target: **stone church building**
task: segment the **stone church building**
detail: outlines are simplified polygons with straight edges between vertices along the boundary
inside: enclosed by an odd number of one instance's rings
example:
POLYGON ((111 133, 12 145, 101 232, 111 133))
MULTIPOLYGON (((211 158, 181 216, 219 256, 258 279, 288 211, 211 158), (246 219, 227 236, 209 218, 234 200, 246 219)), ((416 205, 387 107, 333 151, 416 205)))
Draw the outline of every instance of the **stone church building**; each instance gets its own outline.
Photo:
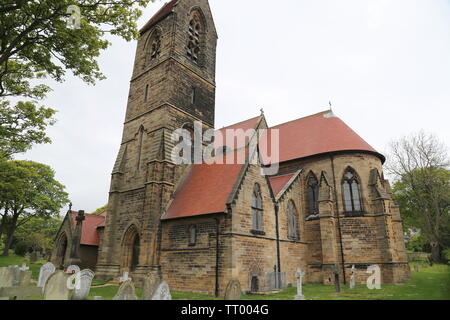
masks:
POLYGON ((367 266, 377 264, 381 269, 383 283, 399 283, 410 277, 404 243, 401 219, 398 206, 393 202, 389 183, 383 176, 384 156, 369 145, 330 110, 269 128, 264 114, 223 129, 278 129, 280 137, 280 170, 274 177, 260 174, 264 163, 176 165, 172 160, 172 132, 180 128, 192 128, 194 121, 202 121, 204 130, 215 128, 215 74, 217 34, 208 0, 173 0, 162 7, 141 30, 131 82, 123 136, 112 176, 106 221, 100 235, 95 276, 102 278, 116 278, 126 270, 134 280, 140 281, 150 272, 160 273, 173 290, 223 294, 230 279, 238 279, 244 292, 262 292, 274 289, 274 276, 285 285, 294 284, 297 266, 306 272, 305 281, 333 284, 336 272, 342 282, 348 283, 352 265, 356 266, 358 282, 365 282, 367 266))

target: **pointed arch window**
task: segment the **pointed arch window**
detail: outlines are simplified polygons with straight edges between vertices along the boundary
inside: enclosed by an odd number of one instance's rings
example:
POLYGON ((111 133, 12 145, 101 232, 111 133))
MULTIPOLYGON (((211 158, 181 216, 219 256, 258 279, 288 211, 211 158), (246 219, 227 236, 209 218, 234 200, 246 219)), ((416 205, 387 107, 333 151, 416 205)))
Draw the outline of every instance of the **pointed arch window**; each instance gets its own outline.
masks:
POLYGON ((287 210, 288 226, 288 238, 292 240, 298 240, 298 235, 297 216, 297 210, 295 204, 291 199, 288 204, 287 210))
POLYGON ((261 191, 259 184, 255 184, 253 191, 252 200, 252 222, 253 228, 252 232, 256 234, 263 234, 264 232, 263 221, 263 203, 261 191))
POLYGON ((161 51, 161 33, 159 29, 156 29, 153 33, 150 40, 150 48, 149 61, 151 62, 159 58, 161 51))
POLYGON ((311 173, 308 178, 307 183, 307 196, 308 218, 314 217, 318 216, 319 212, 318 202, 319 190, 319 184, 317 179, 315 175, 311 173))
POLYGON ((204 26, 201 17, 200 13, 198 11, 194 11, 191 16, 189 23, 188 34, 187 55, 190 59, 196 63, 199 63, 201 52, 202 37, 204 33, 204 26))
POLYGON ((132 248, 131 267, 131 271, 135 271, 136 270, 138 265, 139 265, 140 245, 140 239, 138 234, 136 234, 134 239, 132 248))
POLYGON ((353 216, 357 215, 361 215, 363 211, 362 206, 361 196, 360 189, 360 183, 354 170, 350 168, 345 172, 343 179, 342 186, 342 190, 344 201, 344 206, 345 214, 353 216))

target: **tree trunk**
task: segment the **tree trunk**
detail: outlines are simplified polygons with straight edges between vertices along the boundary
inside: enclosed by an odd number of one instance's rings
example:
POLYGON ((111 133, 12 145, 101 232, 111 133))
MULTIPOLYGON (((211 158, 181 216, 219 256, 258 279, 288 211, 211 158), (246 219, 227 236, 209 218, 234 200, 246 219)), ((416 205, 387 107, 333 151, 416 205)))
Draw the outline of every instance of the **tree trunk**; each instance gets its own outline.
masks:
POLYGON ((433 263, 437 263, 442 262, 441 256, 441 252, 439 243, 435 241, 433 241, 430 243, 431 247, 431 258, 433 262, 433 263))
POLYGON ((13 236, 15 231, 17 227, 17 223, 20 212, 16 211, 14 211, 14 214, 10 225, 9 226, 6 239, 5 240, 5 247, 4 247, 2 256, 9 256, 9 251, 13 241, 13 236))

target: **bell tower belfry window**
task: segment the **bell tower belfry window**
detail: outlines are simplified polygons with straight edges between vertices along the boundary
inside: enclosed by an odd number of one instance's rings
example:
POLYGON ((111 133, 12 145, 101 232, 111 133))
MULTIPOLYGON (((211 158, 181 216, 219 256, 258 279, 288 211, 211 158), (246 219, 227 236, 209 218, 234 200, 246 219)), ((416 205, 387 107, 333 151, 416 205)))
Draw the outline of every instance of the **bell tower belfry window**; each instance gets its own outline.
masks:
POLYGON ((202 51, 203 36, 205 31, 204 25, 201 19, 200 13, 196 10, 192 12, 190 19, 188 33, 187 56, 193 61, 198 64, 199 64, 202 51))

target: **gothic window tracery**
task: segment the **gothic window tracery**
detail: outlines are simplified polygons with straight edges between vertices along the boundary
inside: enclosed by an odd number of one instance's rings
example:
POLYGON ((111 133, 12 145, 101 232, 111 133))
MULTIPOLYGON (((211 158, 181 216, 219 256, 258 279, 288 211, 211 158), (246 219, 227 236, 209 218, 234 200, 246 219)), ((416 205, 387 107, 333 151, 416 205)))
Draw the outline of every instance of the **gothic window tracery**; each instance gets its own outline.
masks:
POLYGON ((319 214, 318 202, 319 192, 319 184, 316 176, 312 173, 311 172, 307 180, 307 195, 308 219, 310 219, 318 216, 319 214))
POLYGON ((187 55, 190 59, 196 63, 199 63, 201 52, 202 39, 204 31, 204 27, 199 12, 194 11, 191 16, 189 24, 188 33, 187 55))
POLYGON ((362 204, 360 190, 360 183, 354 170, 349 167, 344 174, 342 185, 342 189, 344 201, 344 210, 347 215, 352 215, 361 214, 363 210, 362 209, 362 204))

